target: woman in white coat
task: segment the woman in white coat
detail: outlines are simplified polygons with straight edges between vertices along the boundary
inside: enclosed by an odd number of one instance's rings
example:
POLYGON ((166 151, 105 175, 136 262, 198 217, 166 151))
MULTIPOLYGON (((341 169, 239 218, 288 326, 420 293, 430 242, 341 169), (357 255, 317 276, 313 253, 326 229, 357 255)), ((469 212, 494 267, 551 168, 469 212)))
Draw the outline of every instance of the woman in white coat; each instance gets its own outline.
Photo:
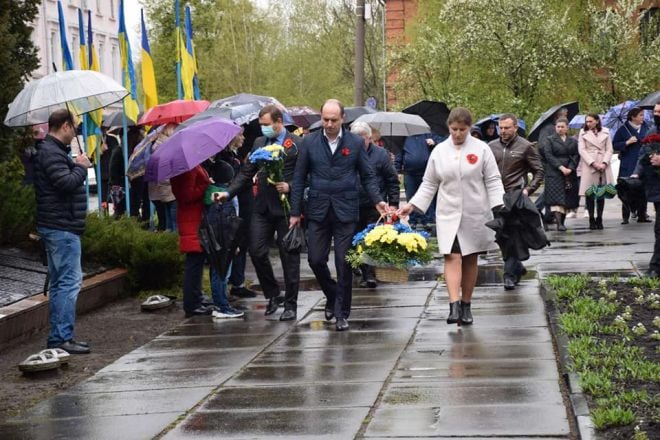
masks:
POLYGON ((430 156, 422 183, 414 196, 399 211, 400 215, 408 215, 414 210, 425 213, 437 190, 436 221, 439 250, 444 256, 444 274, 449 296, 450 310, 446 323, 472 324, 471 300, 478 273, 477 264, 479 254, 496 248, 493 231, 484 225, 493 218, 491 209, 503 204, 504 189, 495 159, 488 145, 470 135, 472 116, 466 108, 456 108, 451 111, 447 121, 450 134, 449 138, 435 147, 430 156))
POLYGON ((579 189, 579 195, 585 197, 589 218, 590 229, 603 229, 602 217, 604 208, 604 198, 594 202, 594 198, 585 196, 586 190, 593 185, 613 184, 614 180, 610 165, 613 153, 613 145, 607 128, 602 127, 599 114, 589 113, 585 118, 585 124, 579 133, 578 144, 578 151, 581 158, 581 177, 579 189))

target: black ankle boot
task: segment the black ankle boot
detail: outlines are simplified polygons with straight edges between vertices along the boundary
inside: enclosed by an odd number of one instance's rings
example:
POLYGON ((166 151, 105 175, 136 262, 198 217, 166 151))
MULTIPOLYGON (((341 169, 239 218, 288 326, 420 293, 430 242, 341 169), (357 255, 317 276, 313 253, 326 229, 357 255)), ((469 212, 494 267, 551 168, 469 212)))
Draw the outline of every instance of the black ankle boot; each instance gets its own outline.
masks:
POLYGON ((454 324, 459 322, 461 318, 461 312, 460 301, 456 301, 454 302, 449 302, 450 310, 449 314, 447 318, 447 323, 450 324, 454 324))
POLYGON ((596 229, 598 229, 602 230, 603 228, 602 217, 597 217, 595 220, 596 225, 596 229))
POLYGON ((566 227, 564 225, 563 214, 559 212, 555 212, 556 226, 556 230, 561 232, 566 231, 566 227))
POLYGON ((589 217, 589 228, 590 230, 594 230, 598 228, 597 227, 596 221, 594 217, 589 217))
POLYGON ((460 303, 461 310, 460 315, 460 320, 462 324, 467 325, 472 325, 473 323, 473 317, 471 311, 471 303, 466 303, 462 301, 460 303))

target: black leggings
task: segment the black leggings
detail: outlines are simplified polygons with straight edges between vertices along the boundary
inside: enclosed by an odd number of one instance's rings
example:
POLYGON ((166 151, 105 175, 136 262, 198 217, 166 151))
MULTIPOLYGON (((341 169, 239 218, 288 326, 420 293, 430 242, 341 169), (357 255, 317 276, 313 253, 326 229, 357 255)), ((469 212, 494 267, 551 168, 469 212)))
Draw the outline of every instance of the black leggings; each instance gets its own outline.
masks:
POLYGON ((589 213, 589 218, 594 218, 594 205, 596 205, 597 213, 596 218, 602 218, 604 207, 604 199, 598 199, 594 204, 594 199, 590 197, 586 197, 586 206, 589 213))

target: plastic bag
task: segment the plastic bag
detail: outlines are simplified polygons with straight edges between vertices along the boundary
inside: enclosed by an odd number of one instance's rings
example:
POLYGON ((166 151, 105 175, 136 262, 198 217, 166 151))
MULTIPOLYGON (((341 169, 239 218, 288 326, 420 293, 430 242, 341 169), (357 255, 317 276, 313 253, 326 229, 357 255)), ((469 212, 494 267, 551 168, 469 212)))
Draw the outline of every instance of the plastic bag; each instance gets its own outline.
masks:
POLYGON ((283 239, 283 245, 285 249, 289 252, 294 253, 299 253, 303 250, 306 245, 306 241, 304 232, 300 225, 296 225, 287 232, 283 239))

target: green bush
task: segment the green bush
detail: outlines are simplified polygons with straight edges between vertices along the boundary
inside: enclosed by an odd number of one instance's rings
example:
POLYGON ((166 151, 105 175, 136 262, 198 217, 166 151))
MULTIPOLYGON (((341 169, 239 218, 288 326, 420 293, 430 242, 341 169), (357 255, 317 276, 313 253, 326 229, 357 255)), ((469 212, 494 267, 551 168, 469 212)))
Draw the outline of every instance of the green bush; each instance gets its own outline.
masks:
POLYGON ((83 258, 87 261, 94 261, 109 265, 124 267, 128 270, 128 276, 132 289, 136 291, 166 289, 181 283, 181 278, 183 270, 183 257, 179 251, 177 234, 167 232, 151 232, 143 229, 141 225, 134 219, 126 217, 116 220, 107 217, 100 217, 96 215, 88 215, 86 223, 86 230, 82 237, 83 258))
POLYGON ((34 225, 36 210, 36 201, 33 187, 23 184, 24 168, 18 157, 14 156, 8 160, 0 163, 0 244, 14 244, 26 240, 29 232, 34 229, 34 225))

